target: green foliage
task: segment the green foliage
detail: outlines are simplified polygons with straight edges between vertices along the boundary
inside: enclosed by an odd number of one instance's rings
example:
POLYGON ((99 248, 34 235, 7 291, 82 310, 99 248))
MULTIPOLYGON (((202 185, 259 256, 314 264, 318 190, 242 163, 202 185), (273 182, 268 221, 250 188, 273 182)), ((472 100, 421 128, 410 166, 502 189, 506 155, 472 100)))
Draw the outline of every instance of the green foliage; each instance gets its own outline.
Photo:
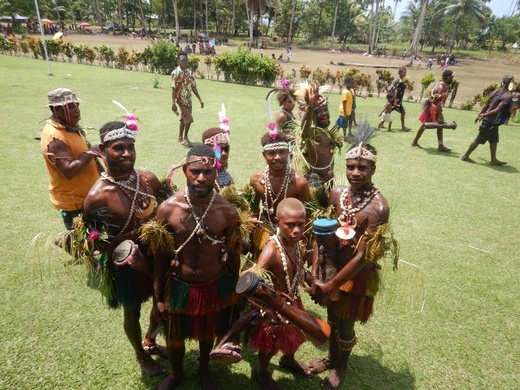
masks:
POLYGON ((98 58, 99 62, 103 64, 104 66, 108 67, 112 66, 112 63, 115 62, 116 58, 114 50, 109 46, 107 45, 100 45, 99 47, 95 47, 95 48, 98 53, 98 58))
POLYGON ((154 72, 153 83, 153 87, 154 89, 158 89, 159 88, 160 80, 161 79, 160 76, 157 72, 154 72))
POLYGON ((435 81, 435 75, 432 73, 430 73, 426 75, 420 80, 421 84, 421 92, 419 101, 422 101, 422 98, 424 94, 424 91, 428 88, 431 83, 435 81))
POLYGON ((257 54, 253 54, 243 47, 239 47, 237 52, 226 51, 220 55, 213 58, 217 78, 223 73, 225 82, 236 82, 241 84, 252 85, 260 84, 264 86, 271 86, 281 73, 281 71, 275 60, 265 57, 261 57, 257 54))
POLYGON ((489 96, 492 92, 500 87, 499 84, 495 83, 490 85, 483 90, 482 94, 478 94, 474 96, 472 103, 474 105, 478 104, 482 107, 488 102, 489 96))
POLYGON ((474 102, 470 100, 467 100, 467 101, 460 103, 459 108, 461 110, 467 111, 471 111, 472 110, 474 106, 474 102))
POLYGON ((153 43, 152 46, 153 55, 151 60, 152 70, 157 72, 161 74, 169 75, 177 66, 177 56, 178 50, 175 45, 169 44, 167 41, 162 40, 153 43))
POLYGON ((197 55, 193 54, 189 54, 191 55, 188 55, 187 67, 192 73, 196 74, 198 70, 200 59, 197 55))
POLYGON ((381 92, 385 92, 385 96, 394 79, 390 71, 383 69, 379 69, 375 71, 378 76, 378 78, 376 81, 377 96, 380 97, 381 92))

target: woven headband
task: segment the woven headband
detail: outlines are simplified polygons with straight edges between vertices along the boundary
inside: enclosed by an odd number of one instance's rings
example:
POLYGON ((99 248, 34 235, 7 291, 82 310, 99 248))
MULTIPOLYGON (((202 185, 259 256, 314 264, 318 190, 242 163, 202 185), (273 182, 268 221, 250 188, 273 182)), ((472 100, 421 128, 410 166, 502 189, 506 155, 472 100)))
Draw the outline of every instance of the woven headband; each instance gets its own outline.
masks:
POLYGON ((229 133, 223 132, 224 133, 219 133, 211 137, 207 138, 204 142, 204 144, 211 146, 215 145, 216 144, 220 145, 223 144, 229 144, 230 140, 229 133))
POLYGON ((289 144, 286 142, 277 142, 275 143, 270 143, 263 146, 263 150, 265 151, 282 150, 289 150, 289 144))
POLYGON ((364 147, 362 143, 359 144, 359 145, 349 150, 346 155, 346 160, 351 159, 363 159, 367 160, 372 161, 375 163, 377 162, 377 156, 370 151, 364 147))
POLYGON ((112 141, 123 138, 129 138, 133 140, 135 140, 135 132, 129 129, 125 126, 122 127, 117 129, 112 130, 106 134, 103 138, 103 142, 107 142, 112 141))

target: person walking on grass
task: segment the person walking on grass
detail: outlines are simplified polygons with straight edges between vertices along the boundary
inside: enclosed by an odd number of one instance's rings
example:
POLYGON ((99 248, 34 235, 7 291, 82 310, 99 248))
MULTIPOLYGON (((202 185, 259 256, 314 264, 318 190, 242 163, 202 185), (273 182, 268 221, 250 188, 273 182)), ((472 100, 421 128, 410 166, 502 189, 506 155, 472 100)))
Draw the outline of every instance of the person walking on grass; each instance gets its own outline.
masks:
POLYGON ((191 147, 193 146, 189 140, 188 135, 190 127, 193 122, 192 109, 192 91, 199 100, 201 108, 204 108, 204 104, 198 92, 195 79, 191 72, 187 68, 187 62, 188 58, 186 52, 180 51, 178 54, 178 67, 171 73, 172 79, 171 83, 172 93, 172 111, 177 115, 179 115, 177 107, 177 103, 179 105, 180 113, 180 118, 178 142, 187 147, 191 147))
POLYGON ((394 95, 391 93, 387 93, 386 98, 387 98, 387 102, 384 107, 382 111, 379 115, 381 119, 379 124, 378 126, 378 130, 384 128, 384 123, 388 121, 388 131, 391 132, 392 118, 391 113, 393 109, 393 103, 394 95))
POLYGON ((508 163, 498 160, 496 156, 497 146, 499 139, 499 126, 505 123, 509 117, 512 105, 512 96, 510 91, 514 88, 513 81, 514 77, 506 74, 503 78, 500 88, 492 92, 488 101, 476 118, 475 123, 481 121, 479 128, 479 133, 474 141, 470 145, 467 151, 461 158, 462 161, 472 163, 476 162, 470 158, 471 153, 481 144, 489 143, 491 159, 490 164, 496 166, 502 166, 508 163))
MULTIPOLYGON (((441 81, 435 85, 431 92, 430 98, 420 119, 423 124, 419 129, 412 143, 413 147, 421 148, 418 143, 425 129, 424 124, 426 122, 438 122, 440 125, 445 124, 443 113, 443 107, 449 93, 449 86, 452 85, 454 72, 448 69, 442 73, 442 81, 441 81), (429 110, 434 108, 436 117, 427 118, 428 114, 427 110, 429 110), (422 122, 421 118, 422 118, 426 121, 422 122)), ((443 126, 438 126, 437 131, 438 151, 443 152, 449 152, 452 150, 443 145, 443 126)))
MULTIPOLYGON (((406 67, 401 67, 398 72, 399 79, 395 81, 392 88, 394 95, 393 107, 393 111, 400 113, 402 129, 403 132, 407 132, 411 130, 411 129, 405 126, 405 121, 406 111, 402 104, 403 99, 406 87, 404 80, 406 76, 407 72, 406 67)), ((404 50, 405 56, 406 54, 404 50)))

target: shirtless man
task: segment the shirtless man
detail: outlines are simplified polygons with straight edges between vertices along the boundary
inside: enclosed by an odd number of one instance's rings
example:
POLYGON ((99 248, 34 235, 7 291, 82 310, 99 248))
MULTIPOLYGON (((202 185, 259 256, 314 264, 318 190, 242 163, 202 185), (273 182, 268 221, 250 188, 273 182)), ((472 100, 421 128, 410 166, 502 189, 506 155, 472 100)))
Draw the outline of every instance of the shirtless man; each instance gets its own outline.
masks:
POLYGON ((341 136, 336 125, 329 131, 330 117, 327 100, 323 95, 319 93, 319 86, 315 83, 311 88, 305 114, 302 123, 302 141, 300 146, 309 166, 309 170, 305 175, 311 187, 318 187, 328 182, 334 178, 334 155, 335 149, 341 150, 342 145, 341 136))
MULTIPOLYGON (((372 183, 372 177, 376 169, 376 150, 371 146, 366 144, 349 149, 346 158, 346 174, 350 185, 336 187, 330 192, 329 204, 334 207, 341 229, 337 254, 337 275, 327 282, 317 280, 312 287, 310 293, 317 302, 327 307, 328 322, 331 326, 331 335, 329 341, 329 354, 327 358, 310 361, 309 366, 315 374, 329 369, 330 372, 323 383, 327 389, 339 389, 344 381, 349 356, 356 343, 354 327, 356 321, 366 322, 372 313, 374 296, 377 291, 378 271, 377 259, 368 259, 365 251, 367 247, 367 239, 363 234, 376 232, 380 226, 388 222, 389 208, 385 199, 379 191, 372 183), (331 298, 331 294, 339 290, 339 298, 331 298)), ((317 263, 314 263, 312 272, 316 279, 318 274, 317 263)))
POLYGON ((107 298, 112 308, 123 306, 124 316, 124 331, 135 352, 138 363, 145 374, 152 376, 161 375, 166 369, 150 357, 151 353, 166 356, 165 348, 156 345, 153 333, 158 324, 151 310, 150 323, 144 340, 141 342, 140 312, 142 303, 152 297, 153 287, 153 273, 149 265, 151 261, 144 260, 144 266, 138 259, 137 252, 144 256, 148 255, 145 247, 138 240, 140 225, 154 217, 157 204, 157 198, 161 193, 161 185, 157 177, 150 172, 133 168, 136 156, 135 145, 135 131, 129 130, 124 122, 108 122, 100 130, 101 143, 99 147, 106 160, 107 170, 94 185, 86 197, 84 205, 85 215, 85 225, 98 232, 107 234, 109 238, 99 244, 102 252, 108 253, 109 260, 105 263, 103 271, 107 273, 106 277, 114 279, 113 293, 107 298), (135 245, 132 251, 136 261, 131 265, 127 262, 117 266, 112 257, 114 249, 126 239, 139 244, 139 250, 135 245))
MULTIPOLYGON (((442 111, 442 107, 444 106, 446 100, 449 93, 448 87, 453 81, 453 76, 454 72, 448 69, 443 72, 442 77, 442 81, 435 85, 431 92, 431 96, 440 95, 437 105, 437 122, 440 124, 444 124, 445 122, 442 111)), ((449 152, 452 150, 443 145, 443 127, 437 127, 438 150, 441 152, 449 152)), ((417 133, 415 138, 412 143, 413 147, 420 147, 418 142, 423 133, 425 129, 421 126, 417 133)))
POLYGON ((172 389, 182 381, 184 374, 182 365, 185 353, 184 340, 189 338, 198 340, 200 353, 199 366, 199 379, 203 389, 214 389, 216 385, 209 371, 209 354, 216 336, 224 333, 229 328, 236 298, 235 288, 239 270, 240 241, 237 234, 240 225, 238 212, 229 202, 214 190, 216 175, 215 165, 216 159, 213 150, 208 145, 197 145, 189 151, 183 169, 187 182, 186 188, 162 203, 157 212, 157 220, 164 222, 169 234, 175 241, 175 250, 163 250, 155 257, 154 292, 160 318, 166 329, 167 351, 171 366, 171 374, 157 387, 161 389, 172 389))
POLYGON ((250 184, 253 189, 255 194, 254 198, 253 211, 263 223, 255 231, 254 245, 258 249, 262 249, 270 235, 274 233, 275 229, 275 225, 274 220, 278 204, 285 198, 296 198, 305 204, 309 197, 309 188, 307 180, 299 173, 293 170, 290 164, 287 163, 289 152, 288 136, 283 133, 278 132, 274 135, 267 133, 262 137, 261 141, 263 148, 263 155, 267 163, 267 167, 252 175, 250 179, 250 184))

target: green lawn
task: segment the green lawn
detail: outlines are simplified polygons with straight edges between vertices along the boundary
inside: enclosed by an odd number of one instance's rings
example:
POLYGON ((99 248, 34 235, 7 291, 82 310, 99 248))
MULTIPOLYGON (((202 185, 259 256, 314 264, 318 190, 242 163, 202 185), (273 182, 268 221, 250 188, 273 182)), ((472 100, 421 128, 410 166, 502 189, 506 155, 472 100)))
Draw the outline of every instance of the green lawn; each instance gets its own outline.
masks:
MULTIPOLYGON (((401 247, 401 265, 397 274, 385 266, 385 288, 377 300, 375 317, 357 329, 358 343, 351 358, 345 389, 513 389, 520 380, 519 291, 518 247, 519 137, 520 125, 506 125, 501 128, 498 158, 510 163, 505 167, 490 167, 488 145, 479 147, 472 156, 478 164, 462 163, 460 157, 476 134, 475 113, 445 109, 446 120, 456 120, 460 128, 446 131, 444 143, 455 151, 449 155, 436 152, 435 131, 426 131, 421 141, 424 151, 409 147, 418 126, 420 104, 405 104, 408 111, 407 124, 415 130, 411 133, 381 132, 374 142, 380 156, 374 181, 392 206, 392 222, 401 247)), ((1 254, 0 387, 12 389, 68 388, 150 388, 160 380, 142 377, 122 329, 122 312, 106 309, 94 281, 89 281, 83 266, 71 264, 67 256, 43 242, 63 229, 61 219, 48 200, 46 174, 37 138, 44 123, 36 123, 49 115, 45 93, 57 87, 71 87, 82 100, 82 125, 97 128, 123 114, 110 100, 115 99, 130 109, 135 109, 141 120, 137 166, 149 169, 162 178, 187 152, 177 142, 177 118, 172 114, 168 76, 161 76, 158 90, 153 88, 153 74, 63 63, 51 63, 53 76, 48 76, 44 61, 0 55, 0 85, 2 89, 0 159, 3 182, 1 187, 0 230, 1 254), (42 233, 37 245, 30 250, 31 239, 42 233)), ((198 86, 206 108, 195 107, 191 141, 199 141, 203 129, 218 125, 217 110, 225 103, 232 130, 231 173, 240 187, 247 182, 250 175, 264 166, 259 139, 266 130, 265 99, 268 90, 199 79, 198 86)), ((217 380, 224 388, 256 387, 250 380, 252 367, 258 366, 255 355, 248 352, 244 361, 232 367, 214 365, 217 380)), ((311 380, 295 379, 273 360, 274 376, 283 389, 316 389, 323 375, 311 380)), ((381 98, 358 99, 357 119, 365 117, 374 125, 385 101, 381 98)), ((190 342, 185 363, 187 373, 183 388, 196 389, 196 345, 190 342)), ((297 355, 303 360, 324 355, 326 350, 306 342, 297 355)), ((332 118, 336 119, 339 94, 330 95, 332 118)), ((315 314, 324 315, 324 310, 305 299, 306 307, 315 314)), ((344 177, 343 155, 337 157, 337 177, 344 177)), ((96 130, 87 130, 90 140, 97 141, 96 130)), ((174 180, 182 187, 184 177, 176 175, 174 180)), ((400 127, 394 113, 394 128, 400 127)))

